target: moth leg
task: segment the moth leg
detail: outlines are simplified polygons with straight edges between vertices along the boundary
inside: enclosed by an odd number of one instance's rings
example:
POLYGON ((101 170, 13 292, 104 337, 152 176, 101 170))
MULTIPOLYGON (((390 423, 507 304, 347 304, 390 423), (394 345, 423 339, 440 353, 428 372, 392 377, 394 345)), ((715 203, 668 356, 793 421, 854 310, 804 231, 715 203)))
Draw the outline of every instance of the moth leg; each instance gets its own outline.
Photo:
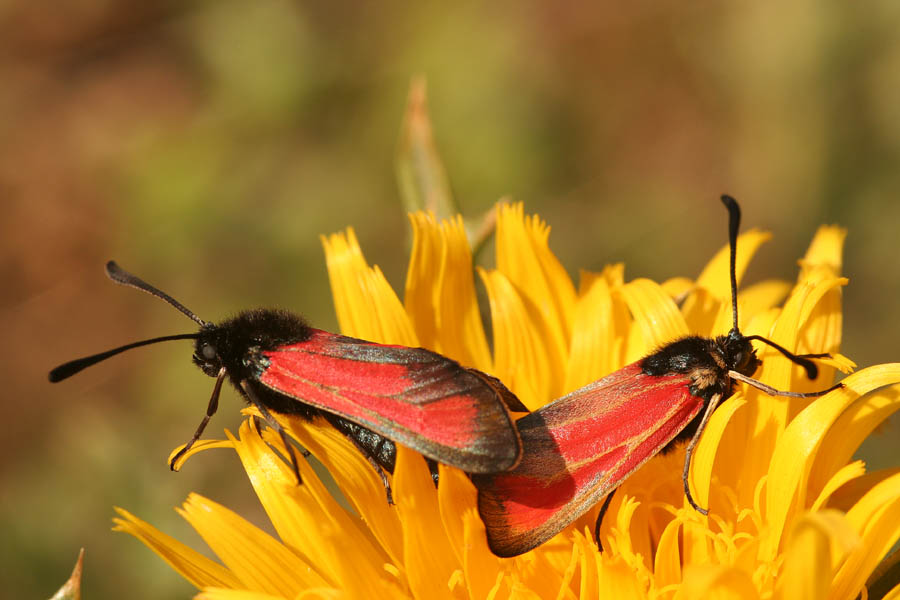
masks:
POLYGON ((299 466, 293 446, 289 440, 285 430, 271 414, 259 401, 252 389, 246 381, 242 381, 240 385, 249 400, 258 410, 269 426, 278 433, 290 457, 292 467, 297 480, 298 485, 302 485, 302 479, 299 470, 299 466))
POLYGON ((214 387, 205 415, 193 436, 185 446, 178 452, 173 457, 170 461, 170 469, 173 471, 177 470, 175 466, 177 462, 193 445, 201 436, 210 419, 217 410, 220 393, 226 372, 224 366, 219 372, 214 387))
POLYGON ((602 552, 603 548, 600 538, 600 529, 602 521, 609 507, 614 494, 617 488, 615 488, 607 494, 606 498, 599 512, 595 523, 594 534, 594 538, 598 547, 598 550, 602 552))
POLYGON ((704 515, 708 515, 708 510, 699 506, 693 498, 691 494, 688 478, 692 456, 694 450, 705 428, 712 413, 722 398, 722 394, 714 394, 710 400, 703 415, 702 419, 694 435, 687 446, 682 476, 684 489, 686 497, 690 505, 696 510, 704 515))
POLYGON ((438 462, 432 459, 425 457, 426 462, 434 485, 436 489, 439 481, 439 471, 438 462))
MULTIPOLYGON (((347 436, 363 455, 381 478, 386 494, 387 504, 394 505, 392 489, 390 482, 384 469, 379 463, 370 449, 361 443, 354 436, 347 436)), ((383 444, 384 438, 378 445, 379 451, 383 444)))

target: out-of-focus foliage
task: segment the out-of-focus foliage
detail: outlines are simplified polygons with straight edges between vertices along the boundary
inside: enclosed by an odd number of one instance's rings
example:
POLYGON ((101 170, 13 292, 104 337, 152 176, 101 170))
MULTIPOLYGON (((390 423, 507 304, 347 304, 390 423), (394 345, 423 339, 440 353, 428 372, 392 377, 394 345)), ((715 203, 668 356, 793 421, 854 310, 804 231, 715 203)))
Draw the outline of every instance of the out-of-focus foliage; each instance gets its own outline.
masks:
MULTIPOLYGON (((101 265, 112 257, 212 321, 243 307, 275 304, 302 312, 322 328, 336 326, 318 236, 354 224, 367 257, 380 264, 397 288, 403 283, 408 223, 402 211, 394 163, 409 83, 414 75, 426 76, 435 137, 455 199, 468 216, 478 216, 504 194, 523 201, 552 225, 551 245, 567 267, 628 259, 629 274, 662 278, 699 269, 710 252, 726 242, 718 194, 729 191, 743 203, 746 225, 771 229, 775 235, 749 272, 772 273, 797 256, 820 222, 847 226, 845 352, 861 365, 897 360, 896 298, 900 290, 895 241, 900 212, 900 3, 878 0, 863 5, 814 2, 566 4, 533 1, 497 3, 293 2, 282 0, 141 3, 118 1, 10 2, 0 5, 0 315, 4 409, 9 417, 0 464, 0 553, 9 597, 49 597, 68 574, 74 552, 84 545, 92 558, 83 581, 86 598, 159 598, 192 593, 143 547, 108 532, 112 504, 126 505, 188 542, 188 528, 170 509, 194 489, 234 507, 254 501, 233 457, 211 453, 172 475, 165 462, 170 450, 187 439, 201 417, 212 383, 191 366, 187 342, 138 350, 51 388, 46 371, 63 360, 143 337, 192 330, 193 324, 160 302, 106 282, 101 265)), ((209 431, 236 426, 238 400, 228 393, 209 431)))

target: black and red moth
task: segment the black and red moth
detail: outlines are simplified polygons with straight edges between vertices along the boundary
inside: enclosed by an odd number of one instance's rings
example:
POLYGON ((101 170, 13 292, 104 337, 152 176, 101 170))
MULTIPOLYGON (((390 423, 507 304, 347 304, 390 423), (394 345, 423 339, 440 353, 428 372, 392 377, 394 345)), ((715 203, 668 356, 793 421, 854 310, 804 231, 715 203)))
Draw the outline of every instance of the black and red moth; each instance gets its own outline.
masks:
POLYGON ((471 473, 487 473, 511 469, 521 460, 521 442, 509 411, 526 412, 526 408, 499 380, 434 352, 421 348, 378 344, 311 328, 303 319, 286 311, 269 309, 247 310, 219 324, 206 322, 165 293, 120 268, 114 261, 106 264, 107 275, 116 283, 136 288, 164 300, 200 325, 199 332, 158 337, 133 343, 65 363, 49 372, 50 382, 58 382, 98 362, 132 348, 169 340, 195 339, 193 362, 216 381, 205 416, 191 439, 169 464, 173 470, 178 459, 197 441, 217 407, 223 381, 227 376, 243 398, 257 409, 269 425, 278 432, 289 453, 298 483, 300 479, 297 459, 282 427, 271 413, 296 416, 308 421, 320 415, 355 443, 382 477, 390 500, 392 494, 383 470, 393 472, 396 441, 432 459, 471 473))
POLYGON ((672 449, 676 444, 689 440, 682 475, 685 494, 690 504, 704 515, 708 512, 693 500, 687 480, 693 450, 708 420, 720 401, 731 394, 733 380, 741 381, 776 396, 815 397, 837 388, 806 394, 778 391, 750 377, 761 364, 750 341, 763 341, 806 370, 809 379, 815 379, 818 370, 810 358, 823 358, 828 354, 796 355, 761 336, 745 336, 738 330, 735 264, 740 211, 733 197, 721 197, 730 214, 729 224, 731 289, 734 325, 729 333, 714 339, 692 336, 672 342, 644 358, 552 402, 516 421, 523 444, 523 458, 517 467, 509 472, 472 477, 478 489, 478 509, 486 527, 490 549, 500 557, 516 556, 543 544, 607 495, 598 519, 595 534, 613 491, 634 471, 656 454, 672 449))

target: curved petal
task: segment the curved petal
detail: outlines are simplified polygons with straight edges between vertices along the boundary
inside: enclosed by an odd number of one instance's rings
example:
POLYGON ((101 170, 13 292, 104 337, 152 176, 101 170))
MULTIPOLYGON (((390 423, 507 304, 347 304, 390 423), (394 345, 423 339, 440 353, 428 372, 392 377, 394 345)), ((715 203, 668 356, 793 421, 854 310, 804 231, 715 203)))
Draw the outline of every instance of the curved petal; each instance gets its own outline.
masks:
POLYGON ((656 283, 647 279, 637 279, 626 284, 617 292, 621 295, 633 316, 635 325, 641 334, 641 342, 629 347, 626 356, 626 361, 635 360, 664 344, 688 335, 689 331, 681 312, 666 292, 656 283))
MULTIPOLYGON (((731 303, 730 275, 730 249, 727 245, 722 247, 705 267, 696 281, 694 292, 688 295, 682 309, 687 322, 695 332, 711 332, 721 305, 731 303)), ((736 276, 739 284, 750 261, 760 246, 771 238, 771 234, 752 229, 739 236, 737 242, 736 276)))
POLYGON ((840 568, 830 591, 829 598, 840 598, 855 597, 860 591, 869 575, 900 537, 900 475, 896 475, 881 482, 874 487, 853 507, 846 514, 846 518, 861 535, 861 542, 850 554, 840 568))
MULTIPOLYGON (((576 297, 574 285, 565 270, 548 247, 550 228, 537 216, 524 214, 524 209, 521 203, 510 205, 501 204, 498 211, 496 239, 497 268, 522 295, 534 312, 535 319, 540 322, 544 330, 544 343, 556 386, 560 386, 564 376, 571 330, 571 320, 576 297)), ((557 388, 553 397, 562 393, 557 388)))
POLYGON ((408 584, 414 598, 452 598, 456 595, 449 590, 448 585, 455 571, 462 568, 457 560, 443 527, 435 527, 441 520, 436 490, 426 464, 420 455, 398 444, 397 449, 394 485, 398 514, 402 525, 404 566, 408 584))
POLYGON ((388 559, 359 518, 343 509, 306 461, 299 462, 303 484, 298 485, 288 464, 276 457, 267 444, 284 452, 280 437, 268 429, 265 442, 246 421, 240 430, 241 440, 235 442, 235 447, 266 513, 282 541, 309 564, 313 565, 332 586, 344 588, 350 594, 366 594, 377 590, 382 594, 395 594, 398 590, 381 567, 388 559))
POLYGON ((379 542, 393 564, 400 565, 403 561, 401 526, 397 511, 387 504, 383 483, 367 460, 349 440, 335 429, 324 424, 320 426, 296 424, 292 418, 280 421, 294 438, 320 461, 334 478, 344 496, 365 522, 370 532, 379 542))
POLYGON ((568 393, 602 377, 613 370, 614 346, 616 337, 615 324, 613 318, 613 301, 610 286, 606 278, 599 274, 582 272, 579 294, 574 308, 572 336, 570 343, 570 357, 567 366, 563 392, 568 393))
POLYGON ((407 274, 404 305, 422 345, 452 358, 465 365, 490 372, 492 367, 490 354, 475 293, 471 252, 461 216, 438 222, 431 213, 418 212, 409 215, 413 230, 413 245, 407 274))
POLYGON ((115 526, 112 530, 131 534, 158 555, 176 571, 197 588, 210 586, 241 587, 241 582, 232 572, 222 565, 204 556, 121 508, 115 506, 115 511, 122 517, 113 519, 115 526))
POLYGON ((773 560, 781 543, 781 537, 793 514, 806 503, 807 482, 812 465, 824 437, 843 411, 861 396, 877 388, 900 382, 900 364, 889 364, 867 368, 844 379, 844 387, 819 398, 796 417, 790 424, 776 446, 770 466, 766 492, 766 504, 770 535, 761 549, 762 556, 767 560, 773 560))
POLYGON ((321 238, 326 255, 326 261, 340 327, 343 334, 379 343, 419 346, 413 326, 400 301, 377 266, 370 268, 364 259, 353 229, 349 227, 345 234, 339 233, 321 238))
POLYGON ((309 587, 323 586, 327 583, 313 570, 312 566, 279 542, 232 511, 193 492, 178 511, 200 535, 212 550, 239 579, 246 589, 290 597, 309 587))
POLYGON ((814 513, 807 513, 797 521, 787 542, 783 571, 778 581, 776 599, 795 600, 818 600, 826 597, 830 587, 835 567, 842 562, 848 551, 859 543, 859 538, 842 513, 833 510, 814 513))
POLYGON ((521 294, 501 272, 478 269, 487 289, 491 310, 494 340, 494 372, 520 399, 530 410, 535 410, 554 397, 554 381, 560 388, 562 381, 561 373, 555 374, 547 348, 542 342, 545 338, 543 322, 535 319, 521 294))

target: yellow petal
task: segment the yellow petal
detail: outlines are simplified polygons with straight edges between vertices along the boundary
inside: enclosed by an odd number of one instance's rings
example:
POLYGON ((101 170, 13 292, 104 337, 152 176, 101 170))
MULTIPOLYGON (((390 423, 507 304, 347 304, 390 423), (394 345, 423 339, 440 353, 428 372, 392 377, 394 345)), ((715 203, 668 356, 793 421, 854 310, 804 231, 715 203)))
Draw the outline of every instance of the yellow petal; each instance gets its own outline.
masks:
POLYGON ((419 454, 398 444, 394 480, 394 490, 397 509, 403 528, 403 553, 408 584, 413 596, 419 598, 453 598, 465 595, 465 589, 459 586, 452 590, 448 589, 448 583, 456 570, 462 568, 450 547, 450 542, 442 526, 436 490, 426 463, 419 454))
POLYGON ((178 512, 187 520, 216 554, 241 581, 242 586, 250 590, 289 597, 308 587, 321 586, 326 583, 313 567, 276 540, 235 513, 216 503, 193 492, 178 512))
POLYGON ((432 349, 467 365, 487 371, 491 370, 491 359, 475 293, 471 254, 462 219, 458 214, 454 219, 437 222, 433 215, 420 212, 409 215, 413 228, 413 246, 407 276, 404 304, 423 347, 432 349))
MULTIPOLYGON (((771 340, 794 352, 823 351, 822 349, 799 348, 799 335, 816 306, 829 291, 846 284, 846 279, 832 278, 814 283, 805 283, 797 286, 788 299, 769 336, 771 340)), ((771 347, 761 345, 758 355, 763 362, 758 378, 777 389, 804 392, 820 390, 829 386, 830 381, 810 381, 803 370, 771 347)), ((773 413, 781 430, 793 413, 806 404, 800 401, 791 403, 785 402, 775 406, 784 408, 773 413)))
POLYGON ((121 508, 115 507, 116 512, 123 518, 113 518, 115 525, 113 530, 131 534, 138 539, 164 560, 177 572, 197 588, 209 586, 241 587, 241 581, 225 567, 200 554, 172 537, 165 534, 121 508))
MULTIPOLYGON (((574 285, 565 270, 548 247, 549 227, 535 215, 525 216, 522 203, 499 206, 496 239, 497 268, 523 296, 536 320, 540 321, 544 330, 543 342, 557 388, 561 386, 564 378, 571 330, 571 321, 576 295, 574 285)), ((561 389, 553 389, 555 396, 561 394, 561 389)))
POLYGON ((835 226, 820 226, 817 231, 805 255, 800 262, 801 268, 800 279, 806 278, 807 269, 823 266, 828 268, 834 277, 841 276, 843 246, 847 233, 846 229, 835 226))
MULTIPOLYGON (((855 479, 864 476, 865 472, 865 465, 863 461, 857 460, 845 465, 834 474, 822 488, 816 499, 811 506, 811 510, 814 511, 822 509, 836 491, 855 479)), ((810 490, 816 491, 817 487, 814 482, 815 478, 815 472, 816 468, 814 465, 813 474, 810 478, 810 490)), ((827 443, 822 446, 827 449, 827 443)))
MULTIPOLYGON (((731 302, 730 279, 730 248, 726 244, 716 254, 703 270, 696 281, 694 292, 689 295, 683 304, 683 312, 686 322, 691 325, 693 331, 702 332, 711 331, 721 304, 731 302)), ((760 246, 771 238, 771 234, 752 229, 739 236, 737 242, 736 276, 739 284, 750 261, 760 246)))
POLYGON ((703 598, 705 600, 749 600, 759 598, 759 594, 750 576, 740 569, 718 565, 709 565, 701 566, 692 564, 685 567, 684 583, 675 595, 675 599, 691 600, 703 598))
POLYGON ((870 367, 845 378, 843 388, 834 391, 818 399, 797 416, 790 424, 776 446, 772 459, 767 483, 766 503, 770 534, 761 550, 764 560, 773 560, 781 541, 782 534, 792 515, 806 503, 806 482, 818 449, 826 433, 844 410, 861 396, 877 388, 900 382, 900 363, 870 367))
POLYGON ((570 358, 567 365, 564 393, 577 389, 615 370, 616 360, 616 337, 615 322, 613 318, 613 300, 609 283, 603 275, 582 271, 581 276, 581 286, 574 310, 570 358))
POLYGON ((396 509, 387 504, 383 483, 371 465, 357 448, 345 436, 329 425, 315 426, 298 425, 293 419, 286 419, 280 421, 300 444, 317 458, 334 478, 344 496, 365 522, 369 530, 390 558, 392 564, 403 565, 401 526, 396 509))
POLYGON ((562 379, 554 375, 545 340, 543 321, 534 317, 519 292, 505 276, 498 271, 478 270, 486 287, 490 303, 494 340, 494 372, 521 401, 531 410, 535 410, 554 397, 554 383, 561 388, 562 379))
POLYGON ((900 537, 900 475, 896 475, 881 482, 873 488, 853 507, 846 514, 846 518, 861 535, 861 541, 842 564, 834 581, 829 598, 840 598, 855 597, 862 588, 868 576, 900 537))
POLYGON ((267 594, 253 591, 222 588, 208 587, 194 597, 194 600, 283 600, 287 597, 267 594))
POLYGON ((633 315, 636 328, 641 332, 641 341, 626 350, 626 361, 636 360, 668 342, 688 335, 689 331, 682 315, 675 303, 657 283, 647 279, 636 279, 622 287, 619 292, 633 315))
POLYGON ((634 600, 647 598, 647 586, 645 582, 640 581, 636 572, 621 556, 609 558, 599 555, 597 559, 600 565, 598 571, 598 595, 599 599, 612 598, 634 600))
MULTIPOLYGON (((342 587, 350 594, 380 593, 385 594, 397 593, 397 589, 382 567, 388 559, 359 518, 346 512, 319 479, 307 461, 298 461, 303 483, 299 486, 289 465, 276 457, 253 427, 245 422, 241 429, 241 441, 234 444, 255 491, 282 541, 307 563, 313 565, 329 584, 342 587)), ((267 431, 267 443, 283 451, 280 437, 271 431, 267 431)))
POLYGON ((892 387, 865 396, 859 399, 842 412, 835 423, 826 434, 810 475, 809 487, 814 492, 823 488, 825 483, 840 467, 848 462, 866 437, 900 408, 900 389, 892 387))
POLYGON ((463 537, 463 565, 470 598, 475 599, 486 598, 501 576, 501 559, 494 556, 487 546, 485 528, 475 508, 469 508, 462 511, 463 537))
MULTIPOLYGON (((710 508, 709 499, 709 491, 713 473, 713 467, 724 431, 736 411, 744 406, 746 402, 742 395, 736 394, 727 400, 714 411, 701 437, 693 457, 689 478, 695 501, 702 507, 710 508)), ((736 466, 731 464, 724 468, 732 469, 736 466)))
POLYGON ((341 330, 344 334, 379 343, 419 346, 418 341, 411 322, 400 301, 377 266, 369 268, 363 256, 352 228, 348 228, 345 234, 340 233, 321 238, 326 255, 326 259, 337 315, 341 330))
POLYGON ((671 520, 660 535, 656 552, 654 568, 656 587, 666 587, 680 582, 682 578, 682 566, 679 537, 682 524, 682 520, 676 518, 671 520))
POLYGON ((825 511, 816 513, 807 513, 797 521, 788 540, 783 572, 779 578, 776 598, 787 600, 818 600, 826 597, 830 587, 835 566, 842 561, 847 552, 859 543, 859 538, 843 515, 837 511, 825 511))

